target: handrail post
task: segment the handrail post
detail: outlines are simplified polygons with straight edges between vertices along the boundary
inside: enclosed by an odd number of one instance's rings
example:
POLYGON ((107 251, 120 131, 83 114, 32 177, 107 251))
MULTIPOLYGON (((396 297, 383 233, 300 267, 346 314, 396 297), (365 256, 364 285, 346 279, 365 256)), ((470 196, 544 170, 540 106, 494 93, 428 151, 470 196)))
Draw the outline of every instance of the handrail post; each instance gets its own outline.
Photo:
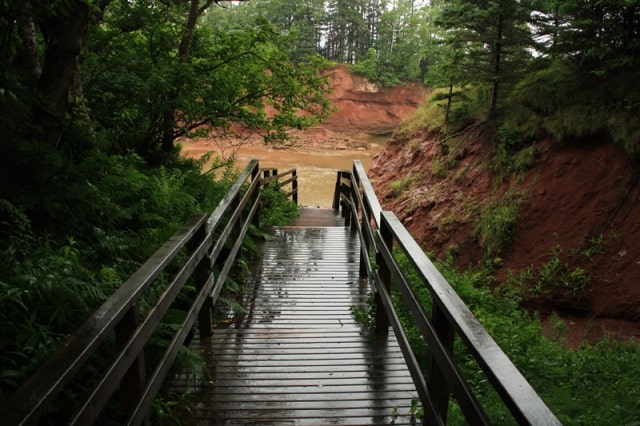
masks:
MULTIPOLYGON (((432 354, 429 352, 427 376, 427 386, 432 398, 433 404, 437 415, 441 418, 443 423, 447 423, 448 406, 451 392, 444 375, 442 371, 438 366, 432 354)), ((434 303, 432 310, 432 324, 436 335, 442 344, 449 356, 453 357, 453 351, 455 332, 452 326, 442 310, 437 303, 434 303)))
POLYGON ((344 219, 344 225, 345 227, 349 227, 351 226, 352 214, 350 203, 348 201, 344 201, 341 203, 342 207, 342 216, 344 219))
MULTIPOLYGON (((198 314, 198 327, 200 339, 205 339, 212 336, 213 332, 212 323, 212 318, 213 300, 211 295, 207 295, 201 308, 198 314)), ((197 290, 199 290, 207 284, 209 277, 213 272, 211 268, 211 262, 210 255, 207 255, 199 262, 194 271, 194 278, 197 290)), ((194 236, 194 241, 199 243, 208 238, 209 230, 205 223, 194 236)))
MULTIPOLYGON (((375 303, 376 307, 375 318, 375 325, 376 335, 380 336, 384 336, 388 335, 389 325, 389 319, 385 309, 381 298, 379 294, 380 289, 375 295, 375 303)), ((377 274, 382 286, 386 292, 390 292, 391 284, 391 272, 389 267, 385 261, 384 257, 379 250, 376 254, 376 259, 378 270, 377 274)), ((382 221, 379 232, 383 243, 385 243, 378 249, 382 250, 386 246, 391 252, 393 249, 393 235, 386 222, 387 221, 382 221)))
MULTIPOLYGON (((365 231, 366 227, 369 225, 365 223, 367 217, 366 213, 363 209, 360 215, 356 216, 355 220, 359 222, 361 241, 362 246, 360 250, 359 267, 359 277, 364 278, 369 277, 368 262, 371 251, 371 244, 369 240, 369 233, 365 231)), ((358 187, 355 188, 359 191, 358 187)))
POLYGON ((298 191, 297 172, 295 168, 292 172, 292 200, 297 206, 298 202, 298 191))
POLYGON ((335 211, 339 209, 340 189, 341 171, 338 171, 334 190, 334 195, 333 200, 332 207, 335 211))
MULTIPOLYGON (((251 173, 251 180, 252 182, 257 179, 260 179, 260 169, 257 163, 255 169, 251 173)), ((258 208, 253 218, 252 223, 254 226, 259 227, 260 219, 260 208, 258 208)), ((259 195, 262 186, 258 184, 256 192, 251 200, 252 204, 255 203, 259 195)), ((263 176, 268 177, 268 172, 266 169, 263 176)))
MULTIPOLYGON (((141 397, 145 387, 145 372, 144 353, 141 351, 135 359, 125 374, 120 385, 120 399, 126 413, 132 413, 141 397)), ((117 346, 122 349, 132 336, 141 320, 138 304, 136 303, 127 311, 115 328, 117 346)), ((149 424, 148 416, 145 421, 145 424, 149 424)))

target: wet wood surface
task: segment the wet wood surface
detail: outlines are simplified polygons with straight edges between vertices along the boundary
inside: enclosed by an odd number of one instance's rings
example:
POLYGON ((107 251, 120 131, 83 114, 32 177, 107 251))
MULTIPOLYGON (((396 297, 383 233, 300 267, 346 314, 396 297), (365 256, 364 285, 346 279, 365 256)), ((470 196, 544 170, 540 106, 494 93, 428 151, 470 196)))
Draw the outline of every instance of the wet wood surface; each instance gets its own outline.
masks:
MULTIPOLYGON (((250 424, 270 425, 377 424, 413 424, 414 420, 410 414, 412 401, 417 395, 392 331, 387 338, 377 339, 353 319, 352 306, 367 308, 368 283, 358 277, 359 242, 350 229, 337 226, 319 226, 318 216, 312 222, 314 227, 303 226, 276 228, 262 247, 262 258, 254 267, 256 271, 251 289, 245 300, 246 314, 217 326, 211 339, 194 342, 194 347, 203 354, 211 371, 211 377, 196 391, 194 407, 184 423, 194 425, 227 425, 250 424)), ((341 219, 326 211, 326 224, 341 219)), ((313 215, 323 215, 317 210, 313 215)))

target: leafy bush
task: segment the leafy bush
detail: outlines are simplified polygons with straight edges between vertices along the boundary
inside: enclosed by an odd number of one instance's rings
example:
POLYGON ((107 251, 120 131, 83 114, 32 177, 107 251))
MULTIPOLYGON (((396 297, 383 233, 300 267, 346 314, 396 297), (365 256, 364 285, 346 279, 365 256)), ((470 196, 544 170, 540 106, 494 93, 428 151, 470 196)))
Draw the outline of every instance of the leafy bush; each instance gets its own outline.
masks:
POLYGON ((479 219, 475 225, 474 232, 488 257, 493 257, 500 256, 512 241, 515 233, 515 228, 517 224, 518 210, 521 201, 514 193, 508 193, 501 197, 495 199, 484 208, 479 219))
POLYGON ((510 275, 504 285, 520 295, 523 299, 536 298, 542 296, 548 296, 553 299, 569 299, 578 302, 585 299, 588 286, 590 281, 588 273, 581 267, 572 268, 562 257, 563 250, 558 244, 552 250, 547 261, 537 268, 530 267, 523 270, 518 277, 510 275))
POLYGON ((299 215, 298 206, 293 202, 287 198, 285 193, 269 185, 262 189, 261 196, 263 207, 260 211, 260 228, 287 224, 291 224, 299 215))
POLYGON ((521 134, 514 128, 507 126, 503 126, 498 130, 499 136, 499 140, 491 164, 491 169, 498 184, 502 183, 507 179, 514 175, 519 176, 534 166, 538 154, 535 145, 526 145, 521 134))
MULTIPOLYGON (((507 292, 497 294, 490 289, 491 271, 487 269, 459 271, 454 268, 452 258, 435 265, 491 335, 563 424, 570 425, 595 424, 637 424, 637 414, 640 409, 640 390, 637 385, 637 379, 640 375, 640 341, 631 341, 626 343, 604 340, 593 346, 586 345, 577 350, 566 349, 563 345, 562 331, 566 328, 559 319, 555 319, 555 337, 546 338, 540 320, 520 308, 521 299, 517 295, 507 292)), ((455 343, 456 361, 493 424, 516 424, 471 356, 462 349, 461 341, 455 343)), ((395 295, 394 302, 417 358, 421 360, 427 360, 427 348, 403 304, 395 295)), ((396 254, 401 268, 407 275, 415 293, 426 312, 430 312, 432 300, 424 285, 417 281, 412 266, 403 256, 396 254)), ((457 405, 453 402, 450 406, 449 424, 466 424, 457 405)))
POLYGON ((44 237, 38 238, 27 237, 27 241, 17 236, 10 239, 6 248, 0 252, 4 260, 0 268, 0 273, 3 278, 0 283, 0 363, 3 367, 0 399, 4 399, 23 382, 66 336, 81 324, 91 310, 100 304, 113 290, 112 282, 104 281, 87 267, 76 242, 72 240, 60 247, 56 247, 56 243, 44 237))
POLYGON ((444 150, 449 148, 445 145, 455 141, 464 141, 468 131, 476 127, 475 123, 482 122, 486 107, 482 99, 481 92, 478 88, 471 87, 459 88, 455 87, 450 91, 446 89, 435 89, 429 98, 408 118, 401 123, 396 133, 400 137, 407 140, 423 137, 425 132, 437 135, 442 138, 440 142, 444 150))
POLYGON ((161 168, 150 168, 135 155, 104 157, 97 154, 74 166, 68 176, 69 190, 81 187, 84 200, 64 205, 64 215, 59 197, 49 208, 56 214, 39 222, 39 227, 56 231, 46 234, 32 227, 30 210, 18 207, 7 199, 0 199, 0 253, 4 260, 0 266, 0 362, 3 367, 0 399, 9 396, 60 343, 72 332, 144 261, 177 229, 191 216, 212 210, 229 185, 226 181, 215 182, 208 176, 201 174, 198 163, 177 158, 161 168))
POLYGON ((420 176, 411 174, 402 177, 398 179, 391 182, 389 187, 393 190, 393 195, 397 197, 400 196, 410 190, 413 185, 420 180, 420 176))
POLYGON ((369 48, 364 58, 360 60, 351 67, 351 70, 356 74, 363 76, 372 82, 380 85, 383 87, 392 87, 396 86, 402 82, 395 71, 388 66, 379 62, 378 55, 375 49, 369 48))

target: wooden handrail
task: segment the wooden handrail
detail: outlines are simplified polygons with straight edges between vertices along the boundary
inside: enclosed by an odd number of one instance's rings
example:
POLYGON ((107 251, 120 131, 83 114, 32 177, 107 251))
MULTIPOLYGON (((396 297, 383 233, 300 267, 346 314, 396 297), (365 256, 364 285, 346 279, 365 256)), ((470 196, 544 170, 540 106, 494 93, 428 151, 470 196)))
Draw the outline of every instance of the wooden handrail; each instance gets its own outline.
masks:
POLYGON ((390 325, 397 337, 425 412, 424 424, 446 424, 450 395, 456 399, 464 416, 470 424, 489 424, 487 417, 455 363, 453 356, 454 336, 459 336, 517 422, 529 425, 560 425, 560 422, 460 298, 393 213, 382 210, 362 165, 356 160, 352 172, 338 171, 333 208, 341 208, 347 222, 357 229, 362 245, 361 275, 369 277, 376 303, 376 332, 384 336, 390 325), (390 297, 392 284, 396 287, 429 349, 428 371, 423 372, 408 342, 390 297), (406 271, 402 271, 396 262, 393 251, 394 244, 407 256, 421 282, 430 291, 433 301, 431 316, 425 313, 406 278, 406 271), (368 259, 375 255, 376 263, 375 268, 368 259))
MULTIPOLYGON (((92 424, 118 389, 126 414, 123 424, 148 424, 149 410, 178 353, 198 318, 201 338, 211 335, 211 311, 236 260, 249 226, 257 220, 260 203, 261 180, 258 160, 252 160, 241 173, 210 216, 198 216, 189 221, 164 244, 117 290, 84 323, 18 390, 1 409, 0 416, 4 425, 24 425, 37 424, 39 418, 82 370, 91 356, 104 347, 109 336, 116 335, 117 347, 114 354, 101 371, 99 380, 84 390, 84 398, 73 412, 65 412, 64 423, 80 425, 92 424), (194 279, 197 293, 160 360, 146 380, 143 348, 190 277, 194 279), (152 304, 147 312, 141 313, 138 307, 143 298, 159 277, 176 258, 179 253, 187 254, 170 280, 157 299, 145 302, 152 304), (215 263, 219 268, 217 276, 213 276, 212 267, 215 263)), ((297 171, 293 169, 271 178, 277 182, 281 178, 292 176, 293 182, 297 171)))
POLYGON ((284 172, 278 173, 277 169, 265 168, 261 170, 264 176, 261 181, 261 186, 265 186, 273 182, 277 182, 276 188, 279 190, 288 185, 292 185, 290 191, 286 193, 286 197, 291 197, 293 202, 297 204, 298 202, 298 178, 296 169, 290 169, 284 172), (282 179, 288 176, 290 176, 288 179, 282 179))

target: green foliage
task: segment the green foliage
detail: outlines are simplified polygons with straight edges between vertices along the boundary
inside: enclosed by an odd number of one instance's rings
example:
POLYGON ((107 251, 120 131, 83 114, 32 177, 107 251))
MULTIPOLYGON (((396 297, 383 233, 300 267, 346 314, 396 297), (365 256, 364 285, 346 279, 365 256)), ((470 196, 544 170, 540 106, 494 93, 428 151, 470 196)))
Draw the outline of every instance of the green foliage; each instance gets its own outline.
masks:
POLYGON ((581 267, 571 267, 568 262, 562 259, 563 249, 557 244, 549 254, 549 260, 538 267, 530 267, 523 270, 518 277, 511 276, 506 280, 505 285, 521 295, 522 299, 534 298, 546 295, 559 299, 568 299, 578 301, 583 300, 586 296, 589 283, 590 282, 588 273, 581 267))
POLYGON ((367 296, 366 306, 360 306, 352 305, 350 308, 351 313, 357 323, 368 329, 374 328, 375 320, 375 310, 374 295, 370 292, 367 296))
POLYGON ((299 216, 298 206, 293 202, 287 198, 285 193, 269 185, 268 185, 261 190, 261 195, 262 207, 260 211, 260 227, 262 228, 281 225, 290 224, 299 216))
POLYGON ((377 55, 375 49, 369 48, 367 52, 364 58, 363 58, 357 63, 352 66, 351 69, 354 73, 362 76, 373 82, 376 82, 378 75, 377 55))
POLYGON ((406 139, 410 139, 417 136, 422 132, 444 133, 443 131, 445 123, 444 110, 437 102, 435 93, 429 100, 418 107, 414 113, 402 122, 396 131, 398 135, 406 139))
MULTIPOLYGON (((495 293, 489 288, 492 281, 490 269, 459 271, 454 268, 452 258, 436 264, 436 266, 494 339, 564 425, 594 424, 635 424, 640 400, 640 392, 637 387, 637 378, 640 373, 640 344, 636 341, 624 343, 605 340, 593 346, 586 345, 576 350, 563 348, 563 330, 567 327, 557 317, 553 320, 554 336, 547 338, 537 317, 533 317, 520 308, 521 299, 510 292, 495 293)), ((470 354, 462 349, 462 341, 456 340, 455 359, 493 424, 516 424, 470 354)), ((427 357, 427 348, 401 300, 394 296, 394 302, 417 359, 425 361, 427 357)), ((430 312, 432 299, 424 285, 417 280, 411 264, 402 255, 396 254, 400 267, 406 274, 418 299, 426 312, 430 312)), ((466 424, 458 406, 453 400, 449 412, 449 424, 466 424)), ((414 411, 419 412, 420 408, 416 405, 414 411)))
MULTIPOLYGON (((216 182, 201 174, 197 163, 179 160, 160 168, 147 168, 138 156, 95 157, 76 167, 92 169, 92 173, 85 175, 84 182, 72 183, 86 187, 84 202, 65 206, 69 214, 57 217, 59 226, 47 236, 35 232, 25 211, 5 199, 0 200, 0 232, 3 236, 0 252, 4 260, 0 269, 0 329, 0 363, 3 367, 1 397, 6 397, 33 372, 35 368, 161 244, 192 215, 212 210, 229 186, 228 182, 216 182)), ((40 226, 52 226, 45 221, 41 220, 40 226)))
POLYGON ((473 124, 483 120, 484 107, 483 102, 479 102, 479 89, 469 86, 463 88, 435 89, 426 102, 419 106, 413 114, 402 122, 396 132, 398 136, 408 139, 422 136, 425 132, 435 134, 442 137, 442 144, 447 143, 450 138, 462 138, 464 134, 473 124))
POLYGON ((434 68, 435 77, 431 77, 432 81, 443 83, 442 86, 458 85, 463 87, 470 83, 480 87, 487 87, 489 92, 486 107, 489 119, 497 119, 498 110, 503 104, 502 93, 517 80, 526 67, 529 55, 525 50, 531 43, 531 34, 527 27, 530 19, 530 2, 500 1, 453 0, 444 2, 436 21, 444 30, 442 41, 449 51, 439 68, 434 68))
POLYGON ((640 126, 636 118, 640 104, 640 93, 635 82, 638 75, 630 72, 620 73, 611 78, 597 77, 583 74, 581 70, 567 60, 558 60, 550 63, 548 67, 531 74, 520 82, 512 97, 514 109, 511 117, 524 137, 535 138, 550 136, 558 141, 594 137, 612 141, 634 156, 639 152, 640 126))
POLYGON ((640 22, 636 19, 640 13, 640 8, 636 2, 612 0, 602 0, 585 2, 573 1, 559 2, 551 1, 538 3, 542 13, 540 25, 541 33, 546 35, 544 49, 553 57, 569 57, 585 73, 600 76, 607 75, 611 77, 617 73, 631 70, 638 71, 640 64, 638 56, 640 43, 635 35, 640 27, 640 22))
POLYGON ((350 68, 356 74, 361 75, 366 78, 371 82, 379 84, 383 87, 394 87, 401 83, 401 81, 395 73, 387 67, 385 67, 378 63, 377 52, 371 47, 367 52, 365 57, 350 68))
POLYGON ((199 131, 203 124, 226 130, 234 125, 254 131, 263 132, 266 140, 284 138, 287 127, 300 128, 308 126, 328 114, 328 102, 325 98, 326 82, 318 73, 326 64, 320 57, 311 55, 300 59, 294 64, 289 57, 290 36, 280 34, 264 19, 257 18, 239 28, 218 30, 217 19, 223 18, 214 13, 208 14, 204 24, 196 28, 187 56, 175 51, 183 22, 182 3, 158 8, 148 7, 142 2, 128 3, 115 3, 109 8, 101 25, 96 27, 90 39, 91 45, 84 61, 84 72, 92 83, 87 95, 93 118, 102 125, 113 151, 120 153, 133 150, 146 159, 156 160, 167 132, 166 126, 171 125, 171 139, 199 131), (167 122, 167 114, 175 110, 175 122, 167 122), (155 20, 157 25, 145 25, 145 20, 155 20))
POLYGON ((498 184, 502 183, 512 176, 519 176, 534 166, 537 157, 537 148, 533 145, 526 146, 523 142, 523 138, 517 131, 510 127, 502 126, 499 130, 499 140, 491 164, 491 169, 494 174, 498 184))
POLYGON ((350 0, 315 0, 304 2, 297 2, 289 0, 272 0, 260 2, 242 2, 232 7, 213 9, 207 18, 218 28, 228 31, 252 25, 256 17, 270 21, 278 32, 289 35, 290 57, 296 60, 319 52, 329 61, 355 65, 354 71, 383 86, 393 86, 402 81, 423 81, 428 68, 437 61, 438 55, 434 46, 437 30, 432 22, 438 5, 433 4, 418 6, 416 2, 409 0, 401 0, 390 3, 384 0, 350 0))
POLYGON ((409 174, 405 176, 393 181, 389 184, 393 192, 394 196, 398 197, 402 195, 411 189, 415 182, 420 181, 419 175, 409 174))
POLYGON ((580 253, 586 260, 591 261, 596 254, 601 254, 603 250, 604 238, 603 234, 598 234, 598 235, 591 237, 588 243, 587 247, 580 251, 580 253))
POLYGON ((76 241, 71 238, 62 246, 44 237, 35 239, 27 232, 23 235, 10 237, 1 253, 4 260, 0 269, 0 274, 4 277, 0 283, 0 356, 2 382, 0 399, 6 398, 52 351, 69 333, 79 326, 90 311, 99 305, 113 290, 112 283, 103 281, 88 267, 76 241))
POLYGON ((517 223, 519 205, 522 203, 521 197, 513 193, 508 193, 500 197, 496 198, 483 209, 480 217, 474 227, 474 235, 478 237, 479 242, 485 253, 488 258, 497 257, 501 256, 512 241, 515 234, 515 230, 517 223))

